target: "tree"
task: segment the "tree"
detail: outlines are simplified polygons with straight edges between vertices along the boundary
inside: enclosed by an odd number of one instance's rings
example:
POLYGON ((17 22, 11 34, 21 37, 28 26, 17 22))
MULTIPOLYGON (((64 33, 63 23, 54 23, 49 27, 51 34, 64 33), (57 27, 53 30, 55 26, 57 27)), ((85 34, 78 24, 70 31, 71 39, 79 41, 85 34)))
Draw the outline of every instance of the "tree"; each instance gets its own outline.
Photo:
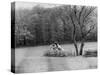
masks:
POLYGON ((25 21, 27 21, 26 16, 29 12, 29 10, 26 10, 22 9, 24 10, 19 9, 18 11, 16 8, 15 19, 15 34, 14 32, 15 36, 15 42, 16 40, 15 44, 16 48, 18 46, 24 45, 22 46, 25 46, 30 43, 27 41, 30 40, 34 38, 34 34, 33 36, 30 31, 29 31, 27 27, 28 23, 25 21))
POLYGON ((72 37, 73 35, 73 40, 76 51, 76 55, 82 55, 83 53, 83 51, 84 43, 88 35, 93 31, 96 26, 96 22, 97 24, 96 19, 96 12, 95 14, 96 7, 87 7, 83 6, 79 7, 75 6, 72 6, 70 12, 69 16, 72 24, 73 26, 73 32, 72 37), (80 39, 81 43, 80 50, 78 50, 78 48, 76 38, 77 32, 76 34, 77 28, 79 28, 80 33, 81 37, 81 41, 80 39), (79 51, 81 52, 78 52, 79 51))

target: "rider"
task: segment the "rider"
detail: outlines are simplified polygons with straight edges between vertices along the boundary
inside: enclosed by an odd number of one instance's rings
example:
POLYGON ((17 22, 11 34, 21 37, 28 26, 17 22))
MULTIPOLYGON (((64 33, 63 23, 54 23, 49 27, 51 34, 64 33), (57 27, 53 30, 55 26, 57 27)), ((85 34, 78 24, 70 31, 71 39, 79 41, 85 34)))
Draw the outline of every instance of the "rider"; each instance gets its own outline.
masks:
POLYGON ((50 50, 56 50, 63 51, 65 49, 61 48, 61 46, 56 42, 53 43, 55 44, 52 44, 50 48, 52 49, 50 50))
POLYGON ((55 44, 57 49, 61 51, 65 50, 56 42, 53 44, 55 44))

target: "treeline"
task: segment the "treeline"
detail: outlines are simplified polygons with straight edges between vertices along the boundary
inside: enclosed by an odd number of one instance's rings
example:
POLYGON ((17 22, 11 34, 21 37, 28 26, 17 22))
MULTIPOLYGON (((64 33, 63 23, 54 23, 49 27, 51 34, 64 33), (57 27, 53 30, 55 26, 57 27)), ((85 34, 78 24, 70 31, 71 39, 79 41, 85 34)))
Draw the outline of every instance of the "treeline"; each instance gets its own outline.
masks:
MULTIPOLYGON (((72 37, 72 32, 73 28, 72 23, 69 17, 69 13, 71 12, 70 9, 72 9, 71 6, 67 6, 65 5, 63 6, 59 6, 51 8, 47 8, 36 6, 31 9, 15 9, 15 45, 16 47, 23 46, 27 46, 44 45, 49 44, 53 42, 54 41, 56 41, 60 43, 71 43, 73 42, 72 37)), ((97 25, 95 25, 95 29, 87 36, 86 41, 97 41, 97 25)), ((80 31, 78 26, 77 25, 76 34, 76 38, 77 36, 76 40, 79 41, 81 40, 81 36, 80 31)), ((93 17, 97 17, 98 16, 92 15, 93 17)), ((88 24, 85 26, 88 27, 88 24)), ((88 8, 87 9, 88 11, 88 8)), ((12 11, 13 13, 13 10, 12 11)), ((13 19, 12 20, 13 22, 13 19)), ((84 32, 85 34, 85 31, 84 32)))

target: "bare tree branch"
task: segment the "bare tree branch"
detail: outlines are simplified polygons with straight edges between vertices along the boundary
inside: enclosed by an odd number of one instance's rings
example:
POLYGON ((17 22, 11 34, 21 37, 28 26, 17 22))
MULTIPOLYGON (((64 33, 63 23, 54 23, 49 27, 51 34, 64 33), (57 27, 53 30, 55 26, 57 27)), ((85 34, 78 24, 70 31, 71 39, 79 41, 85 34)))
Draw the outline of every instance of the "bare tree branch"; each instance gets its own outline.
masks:
MULTIPOLYGON (((78 23, 78 25, 79 25, 82 37, 82 39, 90 33, 93 28, 94 30, 94 26, 91 28, 90 29, 84 36, 83 32, 84 22, 87 17, 93 12, 95 8, 92 8, 91 6, 91 8, 87 14, 83 19, 83 22, 82 23, 80 22, 81 20, 82 13, 85 8, 84 6, 82 7, 80 13, 79 12, 79 17, 77 17, 77 10, 75 5, 74 7, 74 14, 78 23)), ((86 12, 85 13, 86 15, 86 12)))
MULTIPOLYGON (((81 19, 82 13, 85 8, 85 6, 82 6, 81 10, 79 14, 79 20, 81 19)), ((79 21, 79 22, 80 22, 81 21, 79 21)))
POLYGON ((87 32, 83 37, 83 38, 87 38, 85 37, 90 33, 92 33, 90 32, 94 29, 95 25, 96 24, 92 25, 91 25, 89 30, 87 32))
POLYGON ((74 23, 72 15, 70 13, 70 18, 74 28, 73 27, 74 31, 73 29, 73 35, 75 35, 76 31, 75 33, 76 30, 75 23, 74 23))
POLYGON ((84 16, 83 23, 84 23, 86 19, 95 9, 96 8, 91 7, 89 11, 85 17, 84 16))
POLYGON ((83 6, 79 14, 79 19, 76 14, 77 14, 77 10, 75 5, 74 7, 74 13, 77 21, 80 28, 81 34, 82 37, 83 35, 83 31, 82 30, 84 26, 82 24, 81 26, 80 19, 82 15, 82 13, 85 7, 83 6))

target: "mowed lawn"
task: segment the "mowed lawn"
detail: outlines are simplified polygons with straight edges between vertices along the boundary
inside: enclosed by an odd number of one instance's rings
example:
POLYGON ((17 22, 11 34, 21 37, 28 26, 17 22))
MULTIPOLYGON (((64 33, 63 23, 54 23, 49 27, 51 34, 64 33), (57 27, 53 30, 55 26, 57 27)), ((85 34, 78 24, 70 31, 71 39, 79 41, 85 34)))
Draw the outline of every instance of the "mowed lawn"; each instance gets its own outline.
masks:
MULTIPOLYGON (((52 71, 56 71, 71 70, 87 69, 97 68, 97 57, 84 57, 80 56, 74 57, 47 57, 43 56, 45 52, 46 51, 50 49, 50 47, 46 45, 47 46, 37 46, 33 47, 17 48, 15 50, 15 69, 16 73, 22 73, 37 72, 41 72, 52 71)), ((86 44, 85 42, 84 51, 87 50, 97 50, 97 42, 87 42, 86 44)), ((61 45, 64 50, 68 52, 69 53, 70 53, 74 54, 75 50, 74 45, 72 44, 65 44, 61 45)))

